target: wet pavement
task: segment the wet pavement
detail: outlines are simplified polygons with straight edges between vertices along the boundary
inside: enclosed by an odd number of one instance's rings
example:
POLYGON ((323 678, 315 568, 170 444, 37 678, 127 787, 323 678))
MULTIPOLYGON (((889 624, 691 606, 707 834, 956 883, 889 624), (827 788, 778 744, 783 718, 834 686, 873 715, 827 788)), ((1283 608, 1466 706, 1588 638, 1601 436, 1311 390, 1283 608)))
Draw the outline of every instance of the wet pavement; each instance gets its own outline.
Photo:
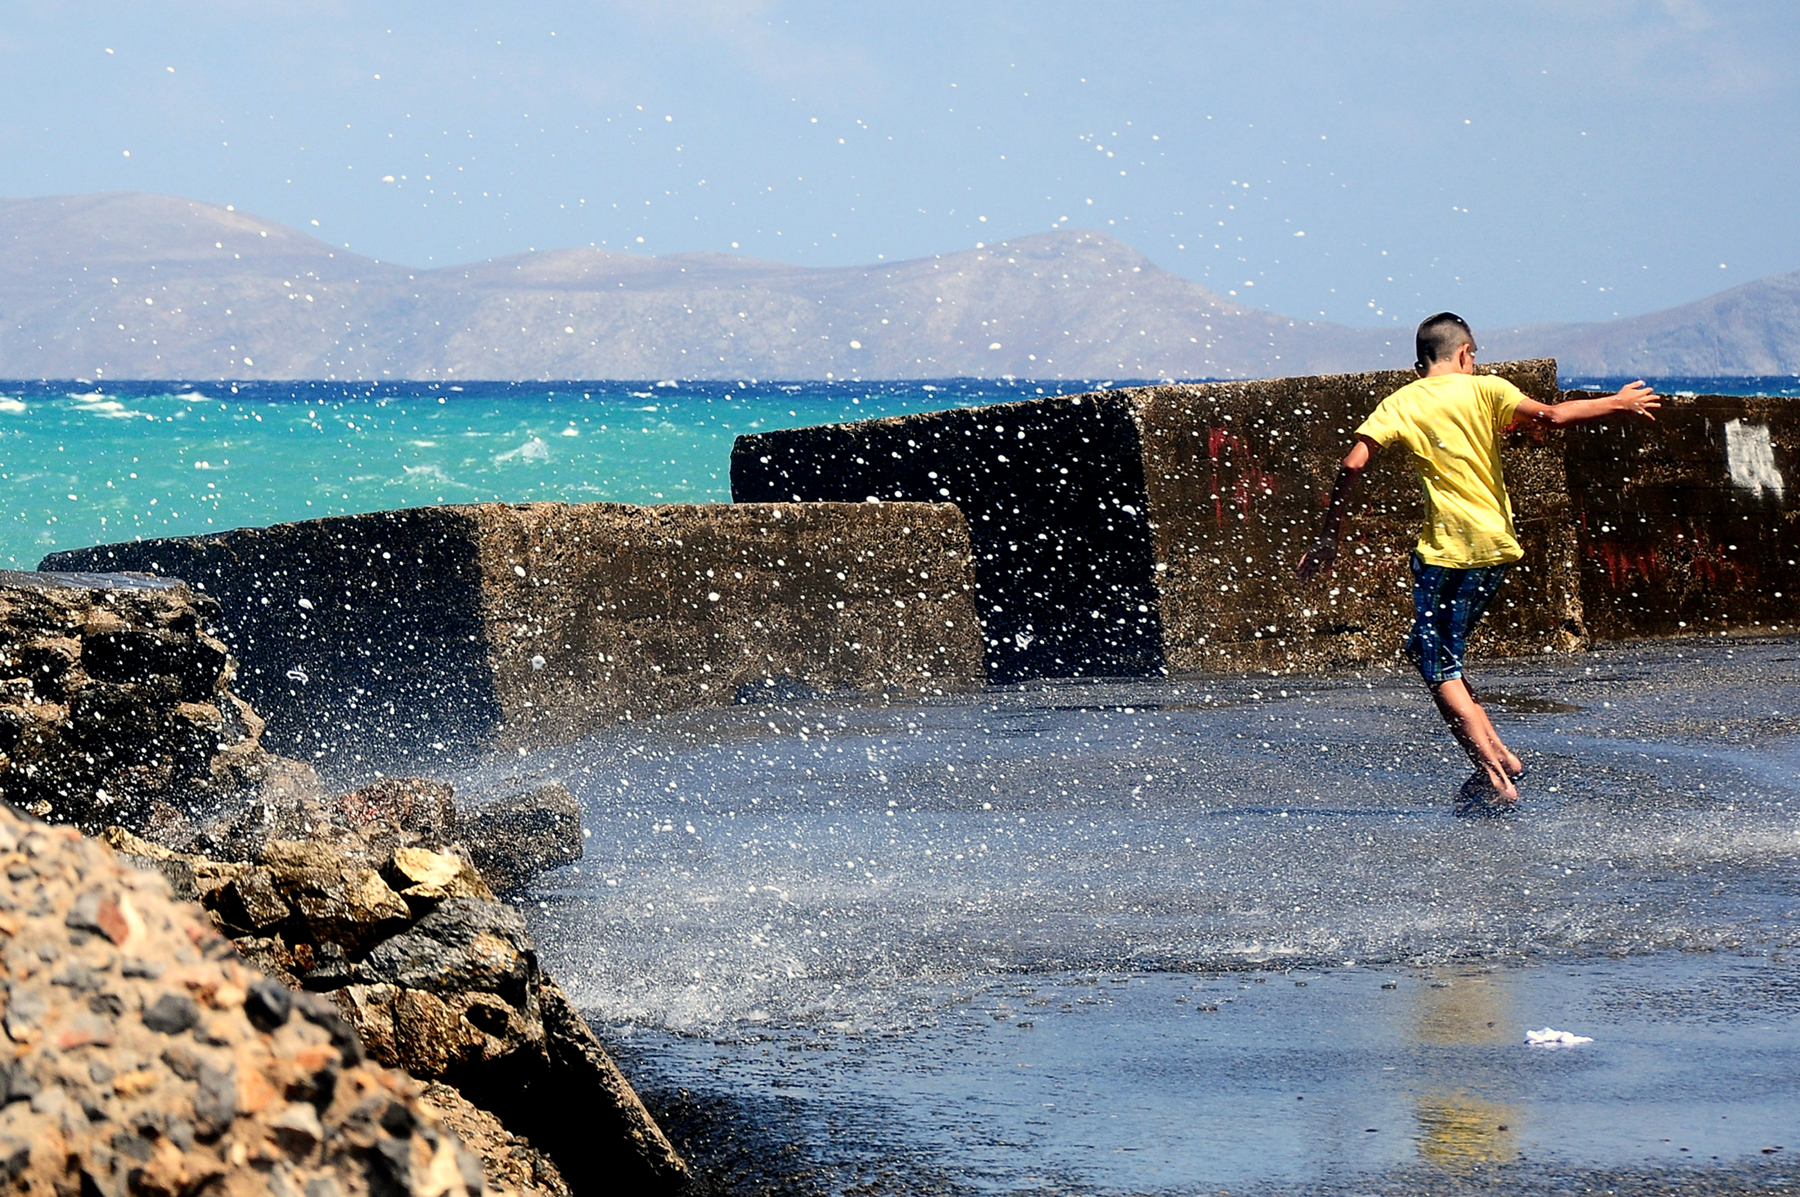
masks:
POLYGON ((530 910, 548 966, 607 1029, 640 1084, 718 1192, 924 1192, 1513 1191, 1786 1191, 1800 1114, 1800 652, 1792 639, 1632 645, 1479 667, 1473 681, 1528 768, 1523 809, 1505 818, 1456 818, 1451 801, 1468 771, 1415 679, 1388 668, 1335 676, 1042 683, 911 701, 814 696, 687 714, 485 770, 563 779, 586 804, 591 834, 584 864, 548 877, 530 910), (1527 1048, 1523 1031, 1551 1025, 1595 1040, 1569 1049, 1527 1048))

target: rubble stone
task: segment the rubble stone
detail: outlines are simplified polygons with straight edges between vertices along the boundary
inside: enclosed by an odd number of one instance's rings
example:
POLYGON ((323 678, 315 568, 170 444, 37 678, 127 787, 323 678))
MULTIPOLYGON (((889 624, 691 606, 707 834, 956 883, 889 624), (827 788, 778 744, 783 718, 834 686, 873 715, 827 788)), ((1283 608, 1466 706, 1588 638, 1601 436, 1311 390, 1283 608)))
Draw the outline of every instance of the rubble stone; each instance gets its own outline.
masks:
POLYGON ((435 846, 456 838, 458 822, 452 787, 445 783, 421 778, 389 777, 339 795, 333 800, 336 815, 350 827, 359 827, 379 820, 407 832, 413 833, 435 846))
POLYGON ((540 872, 579 861, 585 851, 580 808, 567 788, 556 782, 545 786, 488 798, 462 814, 458 836, 473 861, 495 890, 505 893, 521 888, 540 872))
MULTIPOLYGON (((256 828, 309 826, 310 839, 262 839, 254 860, 225 862, 164 848, 116 827, 105 834, 110 843, 189 887, 242 952, 267 972, 298 989, 330 995, 371 1058, 425 1081, 454 1085, 464 1098, 514 1132, 524 1132, 577 1192, 629 1179, 639 1192, 670 1192, 687 1183, 686 1166, 560 989, 541 970, 522 916, 502 902, 460 846, 423 847, 440 839, 429 816, 405 831, 376 816, 366 797, 265 807, 248 825, 256 828), (360 826, 344 826, 348 817, 368 817, 360 826)), ((579 848, 579 816, 566 789, 550 787, 503 796, 458 819, 461 837, 495 826, 511 829, 514 840, 496 837, 492 858, 526 879, 558 852, 543 820, 552 817, 579 848)), ((235 822, 230 832, 204 831, 195 843, 243 847, 260 841, 235 822)), ((246 998, 250 1018, 268 1022, 279 1016, 280 998, 265 991, 246 998)), ((404 778, 381 793, 453 797, 448 787, 404 778)), ((531 1160, 508 1146, 506 1160, 485 1162, 492 1175, 515 1176, 531 1160)), ((409 799, 385 811, 419 810, 409 799)), ((99 906, 81 917, 103 920, 99 906)))
POLYGON ((140 576, 0 572, 0 799, 55 821, 73 823, 91 832, 113 823, 144 829, 156 822, 177 823, 190 812, 255 789, 271 760, 259 742, 264 722, 231 691, 232 665, 225 646, 206 631, 219 609, 210 598, 180 583, 140 576))
POLYGON ((365 1059, 355 1036, 328 999, 287 993, 247 967, 194 908, 175 901, 161 877, 122 866, 110 850, 67 827, 42 826, 0 809, 0 974, 6 993, 4 1064, 0 1064, 0 1185, 10 1192, 169 1196, 192 1194, 336 1194, 340 1197, 479 1197, 486 1187, 481 1165, 461 1144, 410 1077, 365 1059))

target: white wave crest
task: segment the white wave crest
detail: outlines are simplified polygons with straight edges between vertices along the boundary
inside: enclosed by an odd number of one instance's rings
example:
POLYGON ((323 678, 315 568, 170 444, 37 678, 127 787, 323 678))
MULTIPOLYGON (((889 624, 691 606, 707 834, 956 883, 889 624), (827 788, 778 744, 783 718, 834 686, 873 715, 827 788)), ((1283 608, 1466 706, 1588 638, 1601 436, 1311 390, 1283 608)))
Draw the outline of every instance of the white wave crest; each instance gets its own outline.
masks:
POLYGON ((496 454, 494 459, 496 463, 507 461, 517 458, 527 461, 547 461, 550 455, 547 443, 540 438, 534 436, 516 448, 496 454))

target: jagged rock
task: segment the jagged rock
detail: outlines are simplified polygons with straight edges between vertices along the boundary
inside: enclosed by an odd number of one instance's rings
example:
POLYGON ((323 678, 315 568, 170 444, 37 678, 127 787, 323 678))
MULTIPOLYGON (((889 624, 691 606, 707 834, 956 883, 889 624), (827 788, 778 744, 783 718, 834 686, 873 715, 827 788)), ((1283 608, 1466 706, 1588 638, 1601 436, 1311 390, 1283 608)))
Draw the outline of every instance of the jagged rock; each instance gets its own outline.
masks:
MULTIPOLYGON (((541 971, 522 917, 499 900, 469 860, 453 849, 441 852, 395 841, 408 835, 377 818, 354 831, 332 824, 311 841, 270 840, 255 862, 220 862, 163 848, 115 827, 105 834, 110 843, 188 886, 247 957, 297 989, 329 992, 372 1058, 424 1080, 455 1084, 463 1096, 514 1130, 525 1131, 578 1191, 598 1191, 626 1183, 637 1192, 673 1192, 687 1182, 686 1167, 568 1000, 541 971)), ((272 999, 255 1000, 255 1018, 265 1018, 272 999)))
POLYGON ((662 1187, 687 1181, 687 1167, 587 1023, 561 988, 547 975, 540 980, 538 994, 550 1064, 543 1076, 532 1085, 540 1095, 553 1100, 535 1126, 537 1141, 548 1150, 568 1154, 593 1137, 631 1144, 638 1164, 635 1174, 662 1187))
POLYGON ((522 917, 510 907, 494 901, 467 897, 447 899, 401 934, 394 935, 370 951, 360 970, 370 980, 441 994, 453 994, 476 990, 497 994, 523 1009, 530 1009, 538 973, 536 956, 522 917))
POLYGON ((205 631, 218 612, 215 601, 179 582, 125 575, 0 572, 0 799, 55 821, 73 823, 91 832, 115 823, 141 831, 179 824, 190 811, 253 789, 262 779, 270 758, 259 744, 264 722, 229 690, 234 668, 224 645, 205 631))
POLYGON ((528 1141, 508 1131, 498 1118, 472 1104, 454 1088, 439 1081, 425 1085, 424 1101, 482 1161, 490 1188, 529 1190, 543 1193, 547 1197, 572 1197, 572 1192, 554 1163, 528 1141))
MULTIPOLYGON (((622 1079, 614 1090, 558 1071, 564 1055, 547 1039, 539 996, 547 986, 521 919, 448 841, 459 829, 450 786, 418 779, 389 779, 327 801, 311 767, 271 757, 260 748, 260 720, 228 691, 231 661, 202 630, 210 601, 180 585, 127 579, 0 576, 0 797, 87 826, 117 818, 104 838, 129 860, 163 875, 121 871, 105 850, 67 829, 18 830, 24 823, 0 809, 0 857, 19 856, 6 876, 16 892, 36 886, 31 917, 0 890, 0 967, 7 985, 0 1026, 24 1054, 0 1063, 0 1187, 173 1197, 205 1190, 356 1197, 480 1193, 481 1170, 428 1116, 422 1120, 407 1081, 363 1066, 353 1024, 367 1032, 376 1055, 424 1077, 454 1079, 517 1126, 534 1128, 540 1103, 590 1107, 626 1101, 646 1130, 611 1141, 557 1131, 555 1156, 579 1187, 671 1192, 687 1179, 685 1168, 622 1079), (242 967, 228 942, 165 914, 172 895, 197 901, 275 981, 242 967), (112 1118, 107 1101, 148 1102, 176 1092, 177 1118, 158 1115, 96 1128, 112 1118), (148 1037, 163 1048, 127 1052, 130 1068, 104 1063, 84 1082, 74 1066, 98 1051, 148 1037), (92 857, 40 873, 28 861, 58 852, 99 853, 113 874, 102 876, 92 857), (92 949, 49 968, 65 952, 42 942, 39 914, 51 920, 72 947, 92 949), (146 930, 174 943, 137 957, 98 945, 142 947, 146 930), (264 1041, 245 1062, 224 1049, 264 1041), (294 990, 338 990, 338 1001, 294 990)), ((533 792, 482 810, 473 825, 497 875, 514 885, 580 854, 579 813, 565 790, 533 792)), ((556 1169, 509 1137, 498 1174, 569 1191, 556 1169)))
POLYGON ((336 827, 332 812, 325 802, 284 786, 279 794, 260 794, 208 823, 186 841, 176 845, 191 853, 214 859, 236 861, 258 860, 271 842, 306 840, 331 833, 336 827))
MULTIPOLYGON (((491 890, 504 893, 521 888, 542 871, 580 860, 583 844, 580 809, 566 788, 557 784, 490 795, 459 816, 450 784, 420 778, 387 778, 327 800, 319 796, 316 775, 300 763, 271 758, 276 767, 258 794, 180 841, 165 840, 190 854, 217 861, 259 861, 272 844, 283 841, 337 841, 350 854, 381 861, 401 846, 440 852, 453 843, 461 844, 491 890)), ((415 877, 406 884, 435 884, 415 877)))
POLYGON ((323 802, 325 795, 322 781, 312 765, 285 757, 271 756, 264 767, 259 795, 269 801, 323 802))
POLYGON ((458 837, 479 870, 497 892, 504 893, 520 889, 541 872, 580 860, 584 851, 580 808, 566 787, 556 782, 530 790, 491 798, 461 814, 458 837))
POLYGON ((419 836, 427 846, 437 847, 454 838, 457 828, 457 815, 452 787, 446 783, 417 778, 384 778, 376 782, 338 796, 334 801, 337 813, 347 826, 358 827, 378 820, 419 836))
POLYGON ((454 853, 436 852, 409 846, 397 847, 382 875, 419 913, 428 908, 427 904, 453 897, 492 898, 492 890, 467 859, 454 853))
POLYGON ((482 1167, 421 1099, 418 1082, 365 1059, 356 1037, 328 999, 288 993, 246 967, 193 908, 179 904, 156 875, 122 867, 110 850, 66 827, 37 826, 0 809, 0 974, 8 994, 3 1025, 10 1046, 0 1072, 0 1186, 13 1193, 175 1196, 195 1193, 431 1197, 478 1197, 484 1190, 482 1167))
POLYGON ((544 1051, 541 1019, 529 1017, 497 995, 480 991, 440 994, 388 984, 354 984, 340 990, 340 999, 375 1059, 402 1061, 407 1071, 422 1080, 450 1078, 466 1079, 483 1065, 492 1065, 544 1051))
POLYGON ((112 848, 132 866, 162 873, 178 900, 206 901, 213 893, 242 875, 249 866, 237 863, 212 860, 201 856, 179 853, 116 826, 107 828, 98 838, 112 848))
POLYGON ((413 911, 386 883, 377 870, 326 842, 316 841, 272 841, 265 850, 256 867, 222 891, 212 909, 226 917, 228 899, 235 908, 243 908, 246 884, 254 889, 266 882, 268 895, 279 899, 290 914, 274 923, 250 926, 244 929, 262 933, 278 927, 291 933, 291 942, 331 943, 358 954, 408 924, 413 911))

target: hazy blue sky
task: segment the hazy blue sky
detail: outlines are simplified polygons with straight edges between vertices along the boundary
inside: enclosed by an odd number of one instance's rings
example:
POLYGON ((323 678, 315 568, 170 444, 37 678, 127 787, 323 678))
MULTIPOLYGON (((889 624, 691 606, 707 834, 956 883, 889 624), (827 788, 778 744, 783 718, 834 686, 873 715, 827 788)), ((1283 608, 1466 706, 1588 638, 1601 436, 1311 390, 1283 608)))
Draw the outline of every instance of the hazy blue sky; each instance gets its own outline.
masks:
POLYGON ((767 0, 528 3, 101 0, 87 4, 0 2, 5 118, 0 124, 0 195, 23 196, 141 188, 236 205, 378 257, 423 266, 585 243, 636 251, 731 250, 802 264, 861 263, 955 249, 1066 224, 1111 231, 1169 268, 1279 311, 1357 323, 1414 322, 1422 310, 1451 305, 1481 324, 1636 315, 1800 265, 1800 7, 1789 0, 1580 0, 1169 3, 767 0))

